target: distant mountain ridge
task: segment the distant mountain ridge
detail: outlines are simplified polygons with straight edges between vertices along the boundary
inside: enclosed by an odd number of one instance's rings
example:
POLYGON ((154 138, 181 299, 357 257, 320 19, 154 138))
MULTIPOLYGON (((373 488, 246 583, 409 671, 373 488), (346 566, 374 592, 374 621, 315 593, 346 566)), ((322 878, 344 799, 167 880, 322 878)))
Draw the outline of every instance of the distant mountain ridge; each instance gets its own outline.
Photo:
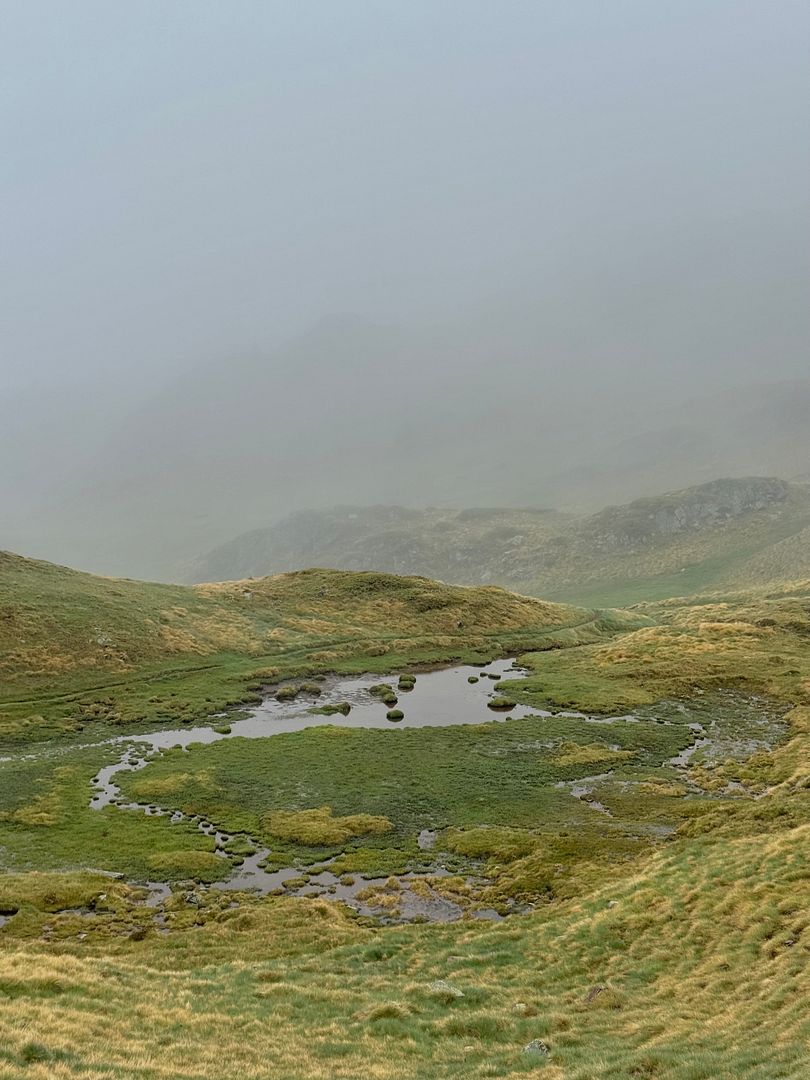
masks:
POLYGON ((238 350, 197 363, 141 395, 90 386, 73 396, 36 394, 0 401, 0 496, 5 512, 1 543, 44 558, 107 574, 176 581, 191 557, 302 508, 393 503, 415 506, 552 506, 578 514, 726 476, 791 476, 806 473, 810 459, 810 379, 724 387, 703 385, 699 372, 673 385, 629 384, 594 367, 588 394, 580 382, 551 378, 540 388, 535 372, 561 351, 561 341, 540 324, 507 348, 497 323, 488 328, 414 329, 347 318, 326 320, 278 347, 238 350), (415 380, 414 369, 431 374, 415 380))
POLYGON ((715 527, 750 513, 772 509, 786 503, 790 494, 790 484, 776 478, 746 478, 735 480, 719 480, 654 498, 643 498, 623 506, 609 507, 587 518, 586 530, 588 535, 624 549, 628 544, 649 542, 655 538, 677 535, 695 529, 715 527))
POLYGON ((395 506, 347 507, 299 512, 265 529, 252 530, 213 550, 189 568, 189 581, 253 577, 317 565, 353 570, 368 569, 401 574, 422 574, 461 584, 495 583, 554 598, 607 604, 680 595, 728 583, 743 584, 746 571, 757 583, 801 577, 810 562, 810 487, 771 477, 749 477, 718 480, 577 517, 550 510, 484 508, 463 510, 411 509, 395 506))
POLYGON ((338 566, 345 569, 360 569, 371 565, 384 567, 384 572, 402 574, 418 573, 464 584, 498 580, 521 580, 528 566, 523 565, 521 553, 527 541, 535 545, 556 536, 572 517, 552 510, 533 509, 477 508, 464 510, 442 509, 412 509, 399 506, 341 506, 326 510, 305 510, 294 514, 265 529, 252 530, 220 546, 188 567, 188 581, 221 580, 261 576, 266 565, 273 574, 315 565, 338 566))

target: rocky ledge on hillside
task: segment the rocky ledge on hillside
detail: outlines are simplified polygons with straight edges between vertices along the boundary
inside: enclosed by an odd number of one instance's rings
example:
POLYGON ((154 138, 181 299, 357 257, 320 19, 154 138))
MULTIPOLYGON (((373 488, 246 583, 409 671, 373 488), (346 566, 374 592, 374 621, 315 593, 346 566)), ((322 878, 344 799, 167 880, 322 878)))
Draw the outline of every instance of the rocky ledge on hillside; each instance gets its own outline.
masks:
POLYGON ((620 551, 675 536, 682 533, 716 527, 749 514, 777 509, 788 500, 790 485, 779 478, 747 477, 731 479, 722 479, 659 497, 641 499, 623 506, 609 507, 589 518, 582 529, 593 548, 602 551, 620 551))

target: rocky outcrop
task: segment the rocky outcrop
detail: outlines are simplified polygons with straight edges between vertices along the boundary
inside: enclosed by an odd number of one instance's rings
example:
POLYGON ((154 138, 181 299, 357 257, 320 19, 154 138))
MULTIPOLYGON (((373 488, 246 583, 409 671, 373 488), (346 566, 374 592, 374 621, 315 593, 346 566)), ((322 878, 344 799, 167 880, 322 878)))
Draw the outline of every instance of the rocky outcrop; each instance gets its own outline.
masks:
POLYGON ((586 520, 579 531, 579 544, 586 543, 599 552, 623 551, 690 531, 711 529, 748 514, 780 507, 788 498, 790 485, 778 478, 749 477, 736 479, 722 479, 656 498, 641 499, 624 506, 607 508, 586 520))
MULTIPOLYGON (((731 580, 735 565, 810 526, 810 488, 771 477, 724 479, 606 509, 590 516, 575 517, 548 510, 502 508, 454 509, 413 509, 394 506, 344 507, 297 513, 265 529, 242 535, 199 561, 189 577, 194 581, 250 578, 314 566, 425 576, 462 584, 497 584, 537 595, 580 600, 578 589, 595 581, 614 583, 681 572, 691 566, 710 566, 695 579, 700 588, 731 580)), ((793 571, 805 563, 806 542, 783 546, 776 554, 781 580, 801 576, 793 571)), ((667 588, 695 588, 685 579, 667 588)), ((757 577, 772 573, 773 557, 757 577)))

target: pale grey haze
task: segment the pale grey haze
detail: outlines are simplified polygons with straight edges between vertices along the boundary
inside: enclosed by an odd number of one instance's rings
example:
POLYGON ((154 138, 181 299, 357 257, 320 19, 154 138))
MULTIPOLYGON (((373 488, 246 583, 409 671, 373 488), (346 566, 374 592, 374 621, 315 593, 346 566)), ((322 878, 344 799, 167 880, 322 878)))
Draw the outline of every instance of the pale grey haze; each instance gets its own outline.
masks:
POLYGON ((1 249, 0 547, 108 573, 176 579, 190 559, 226 539, 304 508, 340 504, 594 506, 727 475, 810 474, 810 233, 809 6, 792 0, 614 1, 356 0, 136 0, 0 2, 1 249))

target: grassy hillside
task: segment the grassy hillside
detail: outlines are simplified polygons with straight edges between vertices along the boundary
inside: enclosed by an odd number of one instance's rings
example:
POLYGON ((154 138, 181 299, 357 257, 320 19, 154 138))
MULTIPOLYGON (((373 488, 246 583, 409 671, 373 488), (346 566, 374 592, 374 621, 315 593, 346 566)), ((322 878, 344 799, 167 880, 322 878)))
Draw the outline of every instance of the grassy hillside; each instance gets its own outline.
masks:
POLYGON ((810 581, 776 588, 669 600, 635 606, 634 612, 647 615, 654 624, 631 630, 610 641, 587 644, 565 655, 548 651, 529 657, 534 674, 523 686, 522 700, 572 705, 599 712, 636 707, 669 698, 693 698, 718 689, 737 689, 746 694, 762 694, 788 703, 810 704, 810 581))
POLYGON ((757 579, 762 582, 795 580, 802 576, 800 567, 771 559, 770 552, 788 537, 796 536, 810 524, 810 488, 764 477, 718 481, 604 510, 578 523, 557 565, 542 566, 529 591, 581 602, 607 605, 690 595, 737 581, 738 585, 754 583, 744 573, 749 560, 758 557, 769 562, 773 572, 757 579))
POLYGON ((736 581, 738 585, 797 579, 810 564, 806 531, 810 526, 810 487, 767 478, 721 480, 616 507, 578 518, 549 511, 503 509, 453 510, 407 510, 400 507, 341 508, 297 514, 269 528, 245 534, 199 560, 189 571, 192 579, 241 577, 293 569, 303 564, 333 565, 348 569, 428 574, 443 580, 470 583, 493 582, 525 592, 588 606, 621 606, 640 601, 687 595, 736 581))
POLYGON ((566 632, 571 640, 597 631, 594 612, 514 595, 497 588, 452 587, 422 578, 399 578, 389 575, 312 570, 255 581, 185 587, 102 578, 3 552, 0 556, 0 738, 28 738, 58 730, 69 732, 91 726, 163 721, 191 722, 235 702, 255 700, 261 684, 312 670, 387 670, 400 663, 503 654, 566 632))
POLYGON ((799 531, 760 550, 735 569, 730 576, 730 580, 741 588, 753 585, 763 585, 771 582, 788 581, 794 579, 804 579, 810 577, 810 525, 799 531))
MULTIPOLYGON (((242 585, 187 590, 103 581, 12 558, 8 565, 18 607, 27 610, 27 644, 43 649, 53 629, 73 666, 50 675, 50 692, 106 670, 85 637, 101 623, 82 616, 82 597, 96 589, 107 631, 129 628, 120 663, 141 676, 161 661, 151 634, 169 597, 183 596, 195 648, 212 649, 240 606, 251 602, 250 635, 281 627, 296 662, 362 631, 362 640, 420 651, 460 648, 466 632, 495 648, 485 624, 526 643, 530 676, 509 691, 536 704, 560 703, 615 715, 607 724, 566 715, 463 727, 385 732, 323 728, 249 743, 238 739, 163 755, 125 781, 131 797, 203 813, 213 823, 265 833, 280 857, 334 855, 335 837, 301 842, 288 827, 303 810, 328 803, 336 814, 383 814, 393 829, 344 848, 341 873, 387 862, 393 874, 420 856, 412 838, 427 819, 436 824, 456 875, 433 883, 470 907, 530 898, 535 910, 497 922, 381 926, 322 899, 234 896, 201 887, 217 868, 203 833, 120 808, 88 811, 90 778, 112 751, 62 740, 58 755, 0 763, 0 865, 14 871, 0 876, 0 972, 0 1077, 66 1080, 94 1074, 118 1080, 187 1080, 475 1077, 541 1075, 560 1080, 802 1080, 806 1076, 810 801, 810 583, 647 604, 639 614, 589 629, 565 629, 587 614, 486 590, 467 590, 372 575, 310 573, 242 585), (166 903, 163 925, 138 900, 138 890, 85 867, 90 865, 145 876, 157 867, 184 880, 166 903), (600 812, 556 786, 592 772, 600 812), (669 756, 695 743, 695 721, 712 738, 681 768, 669 756), (638 723, 617 716, 632 706, 638 723)), ((17 680, 42 678, 26 659, 17 680)), ((347 664, 376 659, 351 653, 347 664)))
POLYGON ((301 640, 326 639, 332 644, 356 630, 371 638, 437 635, 463 637, 519 630, 538 625, 562 626, 579 614, 563 606, 509 594, 498 588, 472 589, 448 586, 423 578, 405 579, 381 574, 312 570, 253 581, 185 587, 103 578, 5 553, 0 554, 0 596, 4 608, 0 633, 0 670, 7 679, 61 676, 78 670, 97 671, 126 670, 159 659, 184 655, 207 656, 221 652, 255 654, 295 647, 301 640))
MULTIPOLYGON (((5 936, 0 957, 0 1015, 4 1029, 0 1076, 54 1080, 94 1074, 117 1080, 233 1080, 238 1077, 298 1080, 495 1077, 536 1075, 555 1080, 628 1080, 631 1076, 676 1080, 802 1080, 806 1075, 808 968, 808 825, 765 835, 677 840, 623 881, 611 881, 583 897, 496 925, 365 928, 325 901, 281 901, 247 904, 238 912, 178 908, 184 930, 137 940, 110 914, 105 930, 76 941, 77 920, 65 927, 51 916, 31 916, 29 930, 58 922, 49 942, 5 936)), ((98 893, 99 881, 85 883, 84 892, 98 893)))

